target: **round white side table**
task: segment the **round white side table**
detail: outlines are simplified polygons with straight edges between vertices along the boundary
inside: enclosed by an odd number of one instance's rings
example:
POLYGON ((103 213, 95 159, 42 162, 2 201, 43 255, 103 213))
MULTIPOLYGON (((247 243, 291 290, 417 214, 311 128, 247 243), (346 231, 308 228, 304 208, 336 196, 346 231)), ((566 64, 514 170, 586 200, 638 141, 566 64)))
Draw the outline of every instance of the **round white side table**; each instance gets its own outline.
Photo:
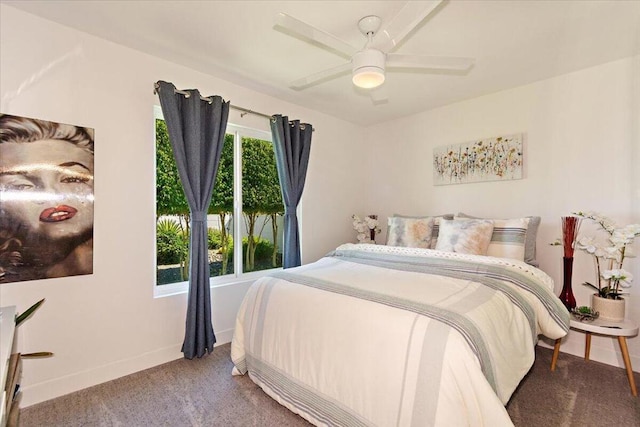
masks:
MULTIPOLYGON (((633 396, 637 396, 637 391, 627 345, 626 337, 632 337, 638 335, 639 329, 638 325, 634 322, 628 319, 621 322, 614 322, 598 319, 591 321, 581 321, 571 318, 570 323, 570 328, 579 331, 585 332, 585 360, 588 361, 589 357, 591 342, 591 334, 614 337, 617 337, 620 347, 625 365, 627 376, 633 396)), ((557 339, 555 342, 551 365, 551 370, 554 372, 559 353, 561 339, 557 339)))

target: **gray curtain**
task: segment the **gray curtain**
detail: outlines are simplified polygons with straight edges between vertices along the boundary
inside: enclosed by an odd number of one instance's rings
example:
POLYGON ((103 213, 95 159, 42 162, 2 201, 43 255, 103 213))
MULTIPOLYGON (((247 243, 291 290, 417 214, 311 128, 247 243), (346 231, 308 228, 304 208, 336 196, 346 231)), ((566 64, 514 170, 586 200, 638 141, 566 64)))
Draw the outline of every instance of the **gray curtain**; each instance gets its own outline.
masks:
POLYGON ((185 358, 201 357, 212 350, 216 341, 211 320, 211 310, 207 234, 207 212, 211 199, 216 175, 222 151, 229 111, 229 103, 218 96, 210 96, 211 102, 201 99, 198 90, 187 90, 189 96, 177 93, 174 84, 162 81, 158 81, 158 93, 179 175, 190 210, 191 225, 190 246, 189 289, 185 337, 182 348, 185 358))
POLYGON ((271 126, 278 173, 285 208, 284 229, 283 268, 297 267, 301 265, 300 243, 298 222, 296 210, 303 192, 309 159, 312 133, 312 126, 308 124, 301 124, 299 120, 289 121, 287 116, 275 115, 271 121, 271 126))

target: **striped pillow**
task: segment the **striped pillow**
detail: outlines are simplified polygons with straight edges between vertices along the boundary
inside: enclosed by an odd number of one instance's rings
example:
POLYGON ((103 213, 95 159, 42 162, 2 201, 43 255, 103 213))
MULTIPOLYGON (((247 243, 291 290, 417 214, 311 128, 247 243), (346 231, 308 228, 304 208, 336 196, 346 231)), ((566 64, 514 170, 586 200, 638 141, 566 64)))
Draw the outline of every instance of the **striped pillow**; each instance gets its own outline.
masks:
MULTIPOLYGON (((494 225, 492 237, 486 255, 495 257, 515 259, 521 261, 525 261, 525 247, 527 232, 530 221, 528 216, 523 218, 507 219, 491 219, 494 225)), ((455 218, 469 218, 463 214, 459 214, 455 218)))

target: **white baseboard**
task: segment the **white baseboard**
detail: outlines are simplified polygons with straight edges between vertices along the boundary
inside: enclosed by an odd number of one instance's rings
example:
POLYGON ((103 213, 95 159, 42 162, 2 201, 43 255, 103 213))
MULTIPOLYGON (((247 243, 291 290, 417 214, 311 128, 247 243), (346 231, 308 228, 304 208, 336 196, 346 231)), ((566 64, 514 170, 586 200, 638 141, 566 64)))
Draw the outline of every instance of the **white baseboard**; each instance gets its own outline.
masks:
MULTIPOLYGON (((148 352, 129 359, 121 360, 88 370, 35 384, 22 388, 22 397, 20 406, 23 408, 86 388, 112 380, 165 363, 182 358, 181 343, 176 345, 148 352)), ((216 331, 217 346, 231 342, 233 334, 233 329, 222 331, 216 331)))

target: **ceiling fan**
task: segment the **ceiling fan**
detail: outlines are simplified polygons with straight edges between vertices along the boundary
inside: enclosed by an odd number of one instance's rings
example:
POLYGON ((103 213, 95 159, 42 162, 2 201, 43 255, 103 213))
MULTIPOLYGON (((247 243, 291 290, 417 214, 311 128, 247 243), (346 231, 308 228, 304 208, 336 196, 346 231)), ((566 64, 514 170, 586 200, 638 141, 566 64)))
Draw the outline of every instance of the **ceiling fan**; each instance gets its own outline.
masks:
POLYGON ((367 40, 363 48, 357 48, 333 35, 308 24, 284 13, 278 14, 275 28, 316 45, 327 48, 332 52, 350 60, 348 63, 320 71, 290 83, 291 88, 300 90, 336 77, 351 70, 353 84, 363 89, 372 89, 384 84, 387 69, 391 71, 395 69, 422 69, 460 71, 467 71, 474 63, 474 58, 458 57, 411 55, 392 53, 403 40, 429 15, 438 7, 443 0, 433 0, 424 2, 410 1, 381 29, 382 19, 374 15, 366 16, 358 21, 358 27, 367 40))

